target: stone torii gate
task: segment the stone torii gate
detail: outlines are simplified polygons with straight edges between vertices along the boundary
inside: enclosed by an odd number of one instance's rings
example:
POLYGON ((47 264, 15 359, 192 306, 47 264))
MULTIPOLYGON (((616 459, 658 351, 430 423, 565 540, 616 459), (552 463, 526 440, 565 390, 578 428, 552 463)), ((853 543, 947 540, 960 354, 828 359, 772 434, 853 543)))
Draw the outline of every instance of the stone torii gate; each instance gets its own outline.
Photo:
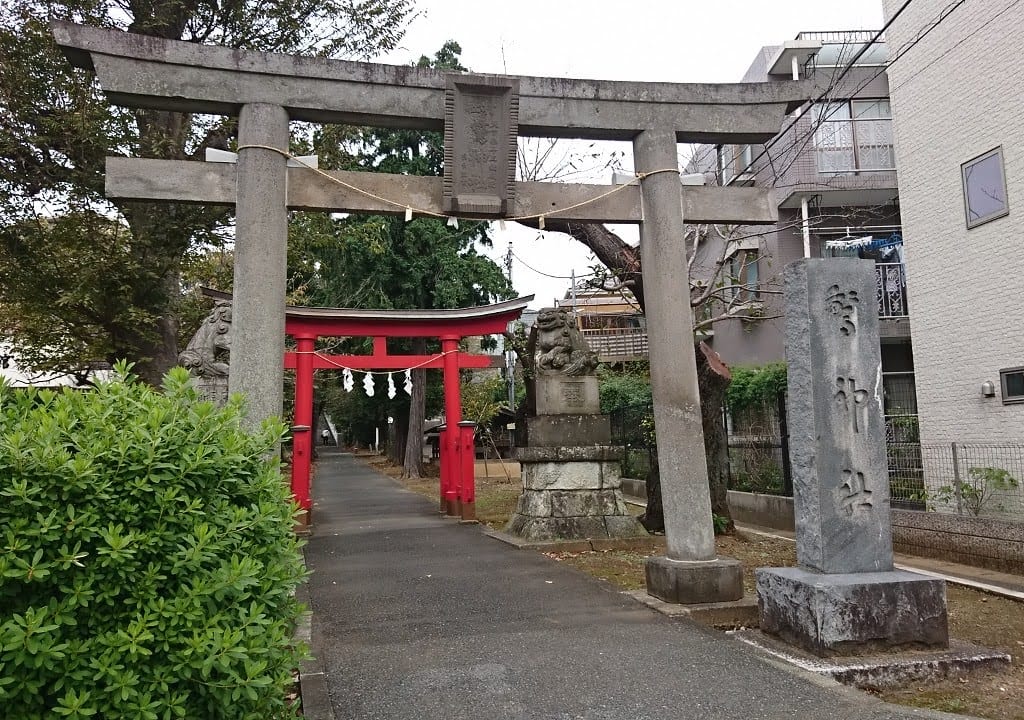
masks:
POLYGON ((294 209, 536 220, 542 228, 544 219, 640 224, 653 396, 668 554, 648 564, 648 591, 669 600, 695 602, 737 599, 742 593, 739 563, 715 555, 693 340, 686 251, 682 244, 684 216, 691 223, 769 224, 778 214, 770 189, 682 187, 678 179, 677 142, 740 144, 765 142, 778 133, 786 113, 796 110, 812 93, 806 83, 675 84, 449 74, 435 70, 253 52, 169 40, 55 22, 53 34, 73 64, 93 70, 111 102, 128 107, 239 116, 238 165, 108 157, 106 187, 109 198, 231 204, 236 206, 234 357, 230 390, 248 396, 252 422, 281 412, 287 210, 294 209), (289 120, 445 131, 445 178, 430 178, 288 168, 289 120), (514 157, 517 136, 632 141, 638 181, 611 194, 606 186, 514 182, 514 157))

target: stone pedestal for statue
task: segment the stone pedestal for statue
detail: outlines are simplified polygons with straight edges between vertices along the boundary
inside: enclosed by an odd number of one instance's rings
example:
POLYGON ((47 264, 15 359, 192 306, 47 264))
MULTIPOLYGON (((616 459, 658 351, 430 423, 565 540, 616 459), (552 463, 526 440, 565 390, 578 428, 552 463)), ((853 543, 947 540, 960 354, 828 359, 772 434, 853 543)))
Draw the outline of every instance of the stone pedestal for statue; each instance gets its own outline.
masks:
POLYGON ((543 541, 635 537, 647 534, 636 518, 629 514, 622 496, 620 466, 622 448, 612 446, 609 417, 600 414, 597 377, 593 373, 597 358, 587 348, 573 318, 564 311, 548 309, 538 315, 537 324, 531 334, 529 352, 534 358, 535 372, 530 393, 536 410, 526 419, 527 446, 516 449, 516 459, 520 462, 523 491, 516 510, 506 528, 507 532, 532 541, 543 541))
POLYGON ((893 570, 890 505, 882 405, 882 388, 874 262, 851 259, 799 260, 785 269, 788 412, 796 526, 798 568, 764 568, 756 571, 761 630, 822 656, 859 654, 884 648, 947 647, 948 627, 944 580, 893 570))

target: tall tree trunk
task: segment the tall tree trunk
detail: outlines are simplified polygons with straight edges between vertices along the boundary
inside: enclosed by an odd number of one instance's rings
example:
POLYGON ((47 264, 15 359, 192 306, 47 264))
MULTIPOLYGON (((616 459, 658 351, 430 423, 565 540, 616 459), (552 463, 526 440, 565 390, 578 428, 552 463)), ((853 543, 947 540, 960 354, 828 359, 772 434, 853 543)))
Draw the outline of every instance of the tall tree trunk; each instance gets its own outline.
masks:
POLYGON ((646 486, 647 503, 643 514, 639 517, 639 521, 649 533, 664 533, 665 529, 664 516, 660 486, 660 469, 656 450, 653 446, 649 451, 649 468, 646 486))
POLYGON ((408 427, 407 418, 400 414, 397 416, 393 416, 395 422, 385 425, 387 437, 387 456, 393 465, 404 466, 406 438, 408 427))
POLYGON ((713 349, 702 342, 697 347, 697 366, 701 400, 702 423, 712 510, 713 514, 726 519, 725 532, 730 533, 735 529, 728 504, 728 440, 723 418, 723 411, 726 391, 731 381, 729 369, 713 349))
MULTIPOLYGON (((731 378, 727 367, 716 353, 701 342, 696 349, 696 359, 710 493, 713 513, 724 518, 731 530, 733 523, 727 502, 727 440, 721 419, 724 405, 724 395, 731 378)), ((587 246, 618 280, 622 285, 630 290, 642 312, 646 304, 640 255, 639 251, 602 225, 590 223, 547 221, 547 229, 566 233, 587 246)), ((656 458, 652 456, 652 467, 648 482, 648 506, 641 521, 649 531, 656 532, 665 530, 660 490, 660 478, 656 458)))
MULTIPOLYGON (((416 369, 412 371, 413 386, 410 401, 403 469, 403 477, 412 478, 420 478, 424 475, 422 471, 423 457, 423 429, 425 417, 425 405, 426 371, 422 369, 416 369)), ((426 355, 426 338, 414 338, 413 343, 413 354, 426 355)))

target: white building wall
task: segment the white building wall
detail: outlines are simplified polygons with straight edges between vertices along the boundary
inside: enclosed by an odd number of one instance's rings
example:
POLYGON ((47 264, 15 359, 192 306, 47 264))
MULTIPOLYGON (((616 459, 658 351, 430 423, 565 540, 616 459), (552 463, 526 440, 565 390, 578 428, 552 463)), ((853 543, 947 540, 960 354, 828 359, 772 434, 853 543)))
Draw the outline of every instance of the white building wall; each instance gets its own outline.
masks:
MULTIPOLYGON (((921 435, 923 443, 978 442, 1024 442, 1024 404, 1003 405, 1000 392, 993 398, 982 398, 981 383, 992 380, 998 388, 1000 368, 1024 365, 1024 110, 1019 99, 1024 85, 1024 3, 1011 5, 1010 0, 971 0, 958 8, 888 69, 904 234, 921 435), (960 164, 1002 145, 1010 215, 970 230, 966 229, 960 164)), ((885 33, 892 57, 940 16, 949 0, 915 0, 885 33)), ((884 0, 887 19, 903 4, 903 0, 884 0)))

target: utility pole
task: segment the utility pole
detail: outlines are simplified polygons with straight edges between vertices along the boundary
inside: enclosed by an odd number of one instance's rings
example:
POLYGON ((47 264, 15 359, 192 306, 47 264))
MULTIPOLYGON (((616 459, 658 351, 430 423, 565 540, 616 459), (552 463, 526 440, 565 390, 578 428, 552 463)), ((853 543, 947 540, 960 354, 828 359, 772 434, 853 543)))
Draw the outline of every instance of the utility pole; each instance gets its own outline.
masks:
MULTIPOLYGON (((507 339, 505 341, 505 356, 506 376, 508 391, 508 401, 510 409, 515 413, 515 381, 514 377, 515 363, 515 353, 507 339)), ((512 286, 512 271, 513 245, 511 240, 509 240, 505 260, 505 267, 508 281, 510 286, 512 286)), ((514 322, 509 324, 508 331, 510 333, 514 332, 514 322)))

